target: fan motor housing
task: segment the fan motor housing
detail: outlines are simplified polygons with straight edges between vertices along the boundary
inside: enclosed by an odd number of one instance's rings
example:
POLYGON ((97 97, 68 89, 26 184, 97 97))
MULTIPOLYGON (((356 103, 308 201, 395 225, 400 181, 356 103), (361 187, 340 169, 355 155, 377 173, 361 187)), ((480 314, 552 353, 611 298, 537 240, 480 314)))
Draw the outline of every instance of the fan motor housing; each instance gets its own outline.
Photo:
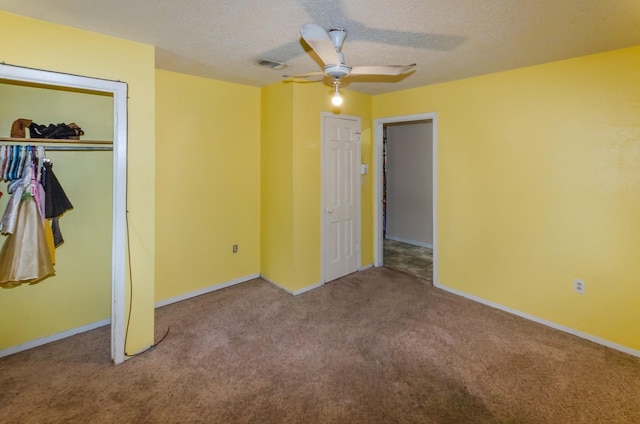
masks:
POLYGON ((344 77, 349 76, 352 68, 349 66, 342 64, 331 64, 325 66, 323 70, 326 75, 333 78, 338 79, 344 77))

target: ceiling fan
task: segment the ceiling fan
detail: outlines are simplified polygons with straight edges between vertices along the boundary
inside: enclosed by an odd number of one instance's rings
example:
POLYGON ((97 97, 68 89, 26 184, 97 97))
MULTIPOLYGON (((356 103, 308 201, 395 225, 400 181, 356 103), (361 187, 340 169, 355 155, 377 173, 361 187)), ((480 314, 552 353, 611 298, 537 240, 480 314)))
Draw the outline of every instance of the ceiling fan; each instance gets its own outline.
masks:
POLYGON ((343 44, 347 34, 346 30, 342 29, 331 29, 327 32, 320 26, 313 24, 305 24, 300 31, 301 36, 305 41, 315 52, 322 61, 324 65, 323 70, 319 71, 296 75, 285 75, 284 77, 294 81, 311 81, 307 78, 316 77, 327 77, 331 83, 335 86, 336 93, 338 93, 338 86, 344 83, 342 79, 351 76, 376 75, 391 76, 401 75, 410 72, 416 65, 415 63, 410 65, 349 66, 345 62, 342 50, 343 44))

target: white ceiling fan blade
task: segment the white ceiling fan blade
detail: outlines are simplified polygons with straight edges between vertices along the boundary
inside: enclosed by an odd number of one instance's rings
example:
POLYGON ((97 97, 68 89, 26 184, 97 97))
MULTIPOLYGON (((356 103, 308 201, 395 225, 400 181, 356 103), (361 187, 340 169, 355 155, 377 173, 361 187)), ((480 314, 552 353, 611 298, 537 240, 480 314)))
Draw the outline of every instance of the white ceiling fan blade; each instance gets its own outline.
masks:
POLYGON ((321 71, 313 71, 315 72, 310 72, 302 74, 290 75, 283 75, 284 78, 293 78, 298 79, 314 77, 323 77, 325 74, 321 71))
POLYGON ((356 66, 351 69, 351 76, 360 75, 400 75, 411 71, 417 64, 412 64, 410 65, 392 65, 370 66, 356 66))
POLYGON ((306 24, 301 27, 300 33, 305 42, 313 49, 323 62, 325 65, 332 64, 340 64, 341 62, 340 57, 334 46, 334 45, 327 32, 320 26, 313 24, 306 24))
POLYGON ((307 78, 302 78, 290 77, 285 79, 284 78, 283 82, 288 83, 290 82, 295 83, 314 83, 322 81, 322 78, 315 78, 311 79, 307 78))
POLYGON ((324 77, 324 73, 321 71, 314 71, 316 72, 311 72, 303 74, 291 75, 283 75, 285 82, 297 82, 301 83, 321 81, 324 77))

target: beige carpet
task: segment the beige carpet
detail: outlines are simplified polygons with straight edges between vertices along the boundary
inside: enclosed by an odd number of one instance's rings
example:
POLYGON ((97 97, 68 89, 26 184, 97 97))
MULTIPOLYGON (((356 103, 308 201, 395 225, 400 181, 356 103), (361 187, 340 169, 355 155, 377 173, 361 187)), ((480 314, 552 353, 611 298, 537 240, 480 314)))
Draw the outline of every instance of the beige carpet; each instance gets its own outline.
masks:
POLYGON ((109 362, 109 328, 102 328, 0 360, 0 423, 640 423, 640 360, 638 359, 435 289, 421 279, 381 267, 349 276, 295 298, 259 279, 157 310, 157 333, 159 338, 170 324, 171 330, 165 341, 152 351, 116 367, 109 362))

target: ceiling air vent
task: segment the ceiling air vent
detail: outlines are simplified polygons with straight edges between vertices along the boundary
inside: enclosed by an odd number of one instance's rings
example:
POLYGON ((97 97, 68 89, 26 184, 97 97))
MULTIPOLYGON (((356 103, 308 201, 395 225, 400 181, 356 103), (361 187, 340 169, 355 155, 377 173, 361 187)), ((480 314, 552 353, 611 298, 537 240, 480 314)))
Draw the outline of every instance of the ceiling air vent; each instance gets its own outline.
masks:
POLYGON ((256 65, 276 70, 280 70, 288 66, 284 63, 279 62, 267 59, 259 59, 256 63, 256 65))

